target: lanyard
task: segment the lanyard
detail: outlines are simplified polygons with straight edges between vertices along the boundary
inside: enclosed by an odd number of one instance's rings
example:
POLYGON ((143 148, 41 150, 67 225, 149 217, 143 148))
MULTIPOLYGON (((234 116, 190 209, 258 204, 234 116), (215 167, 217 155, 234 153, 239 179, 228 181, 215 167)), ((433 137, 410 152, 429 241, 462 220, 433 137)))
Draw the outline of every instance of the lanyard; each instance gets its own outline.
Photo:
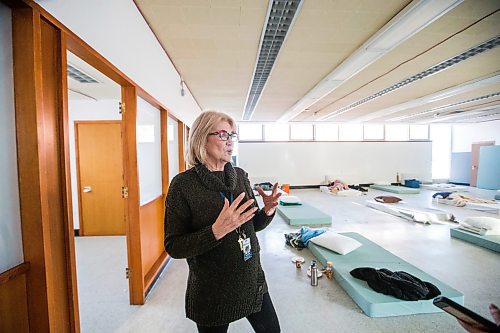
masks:
MULTIPOLYGON (((231 193, 230 196, 229 200, 229 204, 232 204, 233 200, 234 200, 233 193, 231 193)), ((221 199, 226 199, 226 198, 223 192, 219 192, 221 197, 223 198, 221 199)))

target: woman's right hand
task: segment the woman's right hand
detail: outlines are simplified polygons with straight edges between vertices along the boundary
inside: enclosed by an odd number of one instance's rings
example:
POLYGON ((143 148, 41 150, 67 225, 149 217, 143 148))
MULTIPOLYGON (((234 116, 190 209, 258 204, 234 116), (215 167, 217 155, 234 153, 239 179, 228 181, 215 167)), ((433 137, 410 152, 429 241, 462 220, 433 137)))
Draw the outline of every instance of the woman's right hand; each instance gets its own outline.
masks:
POLYGON ((245 211, 248 207, 252 205, 255 199, 251 199, 244 202, 239 208, 238 206, 245 196, 245 192, 243 192, 230 204, 226 197, 225 200, 224 205, 220 213, 215 222, 212 226, 212 230, 216 240, 220 239, 254 217, 255 211, 259 208, 254 207, 245 211))

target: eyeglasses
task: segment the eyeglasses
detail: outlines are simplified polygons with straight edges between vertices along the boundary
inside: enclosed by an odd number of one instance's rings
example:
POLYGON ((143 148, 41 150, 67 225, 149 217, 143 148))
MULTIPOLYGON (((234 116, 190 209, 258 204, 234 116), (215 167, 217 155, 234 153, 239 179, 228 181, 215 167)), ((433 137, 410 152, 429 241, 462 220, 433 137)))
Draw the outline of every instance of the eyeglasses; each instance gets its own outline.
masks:
POLYGON ((233 142, 237 142, 238 140, 238 134, 236 133, 229 133, 225 130, 218 130, 220 131, 209 133, 207 134, 210 135, 216 135, 223 141, 228 141, 229 139, 233 142))

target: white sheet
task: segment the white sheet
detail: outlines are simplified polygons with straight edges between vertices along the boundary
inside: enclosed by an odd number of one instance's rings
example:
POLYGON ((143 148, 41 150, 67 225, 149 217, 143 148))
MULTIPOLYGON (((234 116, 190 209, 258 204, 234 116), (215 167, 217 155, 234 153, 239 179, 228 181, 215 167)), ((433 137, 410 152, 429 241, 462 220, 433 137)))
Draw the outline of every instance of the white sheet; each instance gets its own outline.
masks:
POLYGON ((454 216, 447 212, 431 208, 413 207, 402 202, 394 204, 380 203, 373 200, 367 200, 366 202, 369 207, 397 216, 410 221, 426 224, 438 223, 439 224, 456 223, 454 216))
MULTIPOLYGON (((491 204, 485 203, 466 203, 464 207, 470 209, 476 210, 489 213, 494 214, 500 215, 500 203, 491 204)), ((453 204, 453 201, 445 199, 441 199, 438 198, 434 199, 437 203, 451 205, 457 207, 457 206, 453 204)))
POLYGON ((463 186, 460 186, 452 184, 443 183, 439 183, 437 184, 421 184, 420 186, 425 189, 439 191, 455 192, 462 191, 468 191, 467 187, 463 186))

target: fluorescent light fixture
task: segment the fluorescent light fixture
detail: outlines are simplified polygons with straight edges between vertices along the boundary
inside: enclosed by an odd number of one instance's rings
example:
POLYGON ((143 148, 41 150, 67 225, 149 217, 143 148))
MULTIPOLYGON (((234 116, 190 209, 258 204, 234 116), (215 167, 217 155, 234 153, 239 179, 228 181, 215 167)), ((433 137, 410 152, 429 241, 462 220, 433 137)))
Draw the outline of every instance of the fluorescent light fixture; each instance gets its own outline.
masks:
POLYGON ((472 110, 470 111, 465 111, 457 113, 453 113, 449 115, 439 116, 435 118, 428 120, 423 120, 422 122, 428 123, 441 122, 459 118, 470 119, 483 116, 491 116, 490 112, 500 110, 500 108, 497 104, 497 106, 490 106, 472 110))
POLYGON ((278 119, 279 122, 286 122, 294 118, 304 110, 332 92, 346 81, 376 61, 388 52, 404 41, 411 37, 462 2, 464 0, 414 0, 389 22, 335 69, 323 80, 320 82, 278 119), (312 95, 315 99, 311 100, 312 95))
POLYGON ((425 116, 430 113, 434 113, 437 112, 437 114, 449 109, 452 109, 458 106, 475 102, 495 97, 500 96, 500 92, 495 92, 489 94, 461 101, 440 106, 427 110, 412 114, 398 117, 390 119, 389 121, 394 121, 395 122, 408 119, 425 116))
MULTIPOLYGON (((364 122, 383 117, 405 110, 441 100, 471 91, 485 86, 500 83, 500 71, 495 72, 495 73, 446 89, 440 91, 436 93, 403 103, 375 112, 373 112, 367 115, 354 119, 355 121, 364 122)), ((399 117, 391 119, 389 121, 396 121, 399 117)))
POLYGON ((302 5, 302 0, 271 0, 269 4, 266 20, 261 37, 257 59, 243 112, 242 120, 251 120, 256 107, 259 102, 266 85, 269 77, 273 71, 275 62, 282 46, 285 42, 299 12, 302 5))
POLYGON ((315 120, 320 121, 332 118, 333 117, 341 115, 349 111, 373 100, 395 91, 414 82, 435 74, 447 69, 469 58, 492 49, 500 45, 500 35, 493 38, 471 48, 451 58, 445 60, 425 70, 404 79, 371 95, 367 96, 348 105, 327 114, 315 120))
POLYGON ((468 117, 461 120, 458 122, 466 122, 464 123, 471 122, 486 122, 490 121, 499 120, 500 118, 500 112, 494 112, 496 113, 489 114, 477 115, 472 117, 468 117), (478 119, 481 118, 483 119, 478 119), (485 119, 488 118, 490 119, 485 119))
POLYGON ((397 15, 387 24, 369 41, 365 47, 369 51, 384 52, 388 51, 422 30, 463 1, 457 0, 451 0, 447 1, 437 0, 421 0, 419 1, 414 1, 406 8, 397 15))

